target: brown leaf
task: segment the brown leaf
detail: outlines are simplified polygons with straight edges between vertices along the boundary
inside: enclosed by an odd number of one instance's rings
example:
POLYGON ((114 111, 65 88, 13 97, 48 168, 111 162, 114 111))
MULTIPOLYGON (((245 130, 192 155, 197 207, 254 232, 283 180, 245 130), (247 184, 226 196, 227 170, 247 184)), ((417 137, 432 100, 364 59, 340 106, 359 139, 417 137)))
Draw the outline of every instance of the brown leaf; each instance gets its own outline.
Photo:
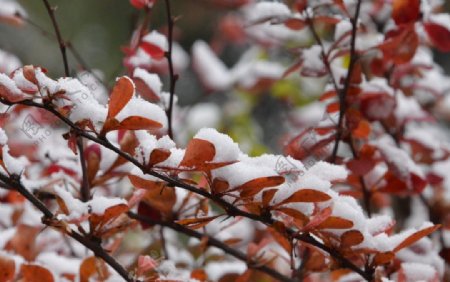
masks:
POLYGON ((435 225, 423 229, 414 233, 408 237, 397 246, 393 251, 393 252, 397 252, 402 249, 407 247, 413 244, 424 237, 427 236, 435 231, 440 228, 441 225, 435 225))
POLYGON ((9 282, 13 281, 15 274, 15 261, 9 258, 2 256, 0 256, 0 281, 5 282, 9 282))
POLYGON ((216 153, 216 149, 214 145, 210 142, 205 140, 193 138, 187 146, 184 157, 179 166, 188 167, 196 167, 206 163, 212 161, 216 153))
POLYGON ((121 77, 117 80, 110 97, 109 104, 107 119, 113 118, 123 109, 133 96, 134 92, 134 86, 131 80, 127 77, 121 77))
POLYGON ((347 248, 353 246, 358 245, 364 241, 364 237, 362 233, 360 231, 356 230, 349 230, 342 234, 340 238, 341 240, 341 247, 347 248))
POLYGON ((43 267, 38 265, 28 264, 22 264, 21 269, 21 273, 23 277, 22 281, 25 282, 53 282, 55 281, 53 276, 51 272, 47 269, 43 267))

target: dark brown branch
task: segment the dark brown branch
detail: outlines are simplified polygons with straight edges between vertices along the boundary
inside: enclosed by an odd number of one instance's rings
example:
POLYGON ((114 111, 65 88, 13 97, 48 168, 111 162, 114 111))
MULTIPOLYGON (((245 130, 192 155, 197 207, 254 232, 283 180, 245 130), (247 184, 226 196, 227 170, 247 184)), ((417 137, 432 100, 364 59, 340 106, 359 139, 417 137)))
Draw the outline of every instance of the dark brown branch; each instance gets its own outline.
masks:
POLYGON ((176 83, 179 75, 175 74, 172 55, 173 49, 173 39, 174 19, 171 13, 171 7, 170 0, 165 0, 167 21, 168 21, 168 50, 165 54, 168 64, 169 70, 170 88, 169 92, 170 96, 169 104, 166 112, 168 119, 168 134, 173 140, 173 109, 175 90, 176 83))
POLYGON ((48 1, 49 0, 43 0, 44 3, 46 7, 48 13, 51 19, 59 45, 60 50, 62 55, 64 66, 65 75, 66 77, 70 76, 70 74, 67 56, 66 51, 66 46, 65 42, 62 37, 59 26, 56 20, 56 18, 54 12, 55 8, 51 7, 48 1))
MULTIPOLYGON (((77 135, 82 136, 113 151, 140 169, 145 174, 151 175, 165 181, 170 185, 178 187, 195 193, 211 200, 223 208, 229 216, 242 216, 262 223, 268 226, 272 226, 274 222, 270 216, 264 216, 250 213, 242 210, 234 205, 229 203, 217 195, 211 194, 204 189, 185 183, 175 178, 157 172, 140 163, 139 161, 112 144, 105 137, 96 137, 89 134, 77 126, 71 121, 56 110, 48 105, 43 105, 30 100, 21 101, 16 103, 13 103, 0 98, 0 103, 8 105, 13 105, 18 104, 36 107, 44 109, 52 113, 69 126, 77 135)), ((287 228, 286 232, 288 236, 310 244, 319 248, 329 253, 345 267, 350 269, 359 274, 367 280, 371 281, 372 277, 350 261, 341 255, 338 251, 331 248, 313 238, 306 233, 299 235, 297 231, 287 228)))
POLYGON ((79 153, 81 167, 82 173, 82 181, 80 189, 80 197, 83 202, 85 202, 89 201, 91 197, 90 195, 90 191, 89 182, 85 158, 84 153, 83 139, 81 137, 77 137, 77 145, 79 153))
MULTIPOLYGON (((38 209, 45 215, 42 219, 42 223, 46 225, 51 227, 53 223, 57 221, 53 213, 37 198, 20 182, 19 176, 13 176, 9 177, 0 173, 0 180, 6 184, 8 188, 16 191, 23 196, 38 209)), ((128 282, 136 282, 126 270, 111 256, 102 248, 100 244, 92 241, 88 238, 81 234, 75 231, 71 230, 70 232, 63 232, 77 241, 93 252, 96 256, 102 259, 110 266, 121 276, 128 282)))
POLYGON ((344 126, 344 119, 347 107, 346 97, 350 87, 353 71, 357 60, 356 47, 356 41, 358 25, 359 14, 360 14, 362 0, 358 0, 356 5, 356 9, 355 16, 351 19, 352 27, 351 41, 350 50, 350 61, 348 70, 347 74, 342 91, 338 91, 339 97, 339 102, 340 106, 339 115, 339 119, 337 127, 336 138, 331 158, 331 162, 335 163, 339 146, 339 143, 343 135, 344 126))
POLYGON ((148 224, 153 225, 158 225, 163 226, 197 239, 201 240, 207 236, 207 246, 213 246, 238 259, 247 263, 248 267, 265 273, 278 280, 279 281, 289 282, 293 282, 297 280, 295 280, 290 278, 283 275, 277 271, 265 265, 261 264, 257 262, 249 262, 249 259, 246 254, 239 251, 218 240, 213 237, 185 227, 181 225, 172 222, 162 221, 158 221, 135 213, 129 212, 128 215, 129 217, 148 224))

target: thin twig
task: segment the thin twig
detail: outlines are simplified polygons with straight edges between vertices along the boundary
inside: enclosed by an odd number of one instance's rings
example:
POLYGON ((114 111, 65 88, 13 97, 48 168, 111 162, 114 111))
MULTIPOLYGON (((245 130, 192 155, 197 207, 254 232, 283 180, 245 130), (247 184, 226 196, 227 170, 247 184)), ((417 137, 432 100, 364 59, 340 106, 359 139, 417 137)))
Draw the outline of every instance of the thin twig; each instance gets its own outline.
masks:
POLYGON ((59 26, 56 20, 56 18, 54 12, 55 8, 51 7, 48 1, 49 0, 43 0, 44 3, 46 7, 48 13, 51 19, 55 32, 59 45, 60 50, 62 55, 64 66, 65 76, 69 78, 70 74, 67 56, 66 51, 66 46, 65 42, 62 37, 59 26))
POLYGON ((168 24, 168 50, 165 54, 168 64, 169 70, 170 88, 169 93, 170 91, 170 98, 168 107, 166 111, 168 119, 168 134, 173 140, 173 107, 176 83, 178 79, 178 75, 176 74, 174 70, 172 54, 173 48, 173 38, 174 20, 171 13, 171 9, 170 0, 165 0, 166 8, 166 13, 168 24))
MULTIPOLYGON (((1 173, 0 174, 0 180, 4 183, 11 189, 16 191, 26 198, 26 199, 44 214, 44 217, 42 219, 42 223, 48 226, 57 228, 58 227, 52 224, 58 221, 57 220, 52 212, 35 196, 21 183, 18 176, 13 176, 9 177, 1 173)), ((90 250, 98 257, 102 259, 110 266, 121 276, 128 282, 136 282, 122 266, 111 256, 101 247, 101 245, 91 240, 83 235, 72 230, 69 231, 65 230, 60 230, 65 234, 71 237, 90 250)))
POLYGON ((77 137, 77 145, 79 153, 81 167, 82 173, 82 183, 80 189, 80 197, 83 202, 85 202, 89 201, 91 197, 90 195, 90 191, 88 175, 87 170, 85 157, 84 155, 83 140, 81 137, 77 137))
POLYGON ((339 146, 339 143, 343 135, 343 122, 347 107, 346 98, 348 92, 350 87, 353 71, 357 60, 356 47, 356 41, 358 25, 359 14, 360 14, 362 0, 358 0, 356 5, 356 9, 355 16, 351 20, 352 26, 352 30, 350 52, 350 61, 347 75, 344 84, 343 90, 338 92, 339 96, 339 102, 340 106, 339 115, 339 119, 337 127, 336 138, 331 158, 331 162, 335 163, 339 146))

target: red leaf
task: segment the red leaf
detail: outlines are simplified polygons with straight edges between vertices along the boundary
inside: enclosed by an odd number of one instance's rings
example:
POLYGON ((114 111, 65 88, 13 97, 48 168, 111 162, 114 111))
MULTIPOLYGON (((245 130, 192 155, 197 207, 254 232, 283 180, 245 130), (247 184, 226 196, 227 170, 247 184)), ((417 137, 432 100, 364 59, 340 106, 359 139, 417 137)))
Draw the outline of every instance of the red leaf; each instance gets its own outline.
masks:
POLYGON ((412 23, 418 20, 420 16, 420 0, 394 0, 393 3, 393 9, 392 16, 394 20, 397 25, 404 24, 412 23))
POLYGON ((158 60, 164 58, 165 54, 165 52, 163 49, 156 45, 149 42, 143 41, 142 43, 141 41, 140 47, 148 54, 153 58, 158 60))
POLYGON ((419 43, 419 39, 417 34, 414 29, 414 25, 408 25, 389 32, 386 36, 386 40, 378 48, 383 52, 384 56, 387 60, 391 60, 397 64, 403 64, 409 62, 414 56, 418 47, 419 43))
POLYGON ((347 167, 348 167, 350 171, 352 171, 355 175, 362 176, 366 174, 373 169, 376 164, 376 162, 370 159, 352 159, 347 163, 347 167))
POLYGON ((289 19, 284 22, 285 26, 289 28, 289 29, 296 30, 300 30, 306 27, 307 26, 305 21, 297 18, 293 18, 289 19))
POLYGON ((184 157, 179 166, 186 167, 197 167, 202 165, 208 162, 211 162, 215 156, 216 150, 215 146, 210 142, 202 139, 198 139, 194 138, 189 143, 186 149, 184 157))
POLYGON ((134 93, 134 86, 131 80, 127 77, 121 77, 117 80, 110 97, 109 104, 107 119, 115 117, 126 105, 132 97, 134 93))
POLYGON ((443 26, 430 22, 424 23, 424 27, 427 33, 430 40, 436 48, 443 52, 450 52, 450 30, 449 30, 443 26))
POLYGON ((435 225, 423 229, 414 233, 401 242, 393 251, 394 252, 398 252, 398 251, 411 245, 418 241, 424 237, 427 236, 437 230, 442 225, 435 225))
MULTIPOLYGON (((144 202, 140 202, 138 206, 138 211, 137 213, 142 216, 146 217, 155 221, 160 221, 162 217, 162 216, 161 212, 157 209, 149 205, 144 202)), ((140 224, 143 229, 147 229, 153 226, 143 221, 139 221, 140 224)))

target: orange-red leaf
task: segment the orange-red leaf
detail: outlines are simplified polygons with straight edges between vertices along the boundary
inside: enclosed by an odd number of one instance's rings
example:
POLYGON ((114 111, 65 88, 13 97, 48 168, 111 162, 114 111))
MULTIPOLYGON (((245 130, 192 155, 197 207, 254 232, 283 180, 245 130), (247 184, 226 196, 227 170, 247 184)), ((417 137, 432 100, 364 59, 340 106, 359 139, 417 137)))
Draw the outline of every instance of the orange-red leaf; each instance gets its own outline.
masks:
POLYGON ((134 86, 131 80, 127 77, 120 77, 116 82, 111 94, 108 107, 108 112, 107 119, 115 117, 125 106, 129 102, 132 97, 134 93, 134 86))
POLYGON ((397 25, 404 24, 412 23, 418 20, 420 16, 420 0, 394 0, 393 3, 393 9, 392 16, 394 20, 397 25))
POLYGON ((208 162, 211 162, 215 156, 216 150, 215 146, 211 142, 201 139, 197 139, 195 138, 190 141, 188 145, 183 159, 180 164, 180 166, 189 167, 195 167, 200 166, 208 162))
POLYGON ((265 190, 262 195, 262 205, 265 207, 267 207, 270 203, 278 189, 267 189, 269 190, 265 190))
POLYGON ((23 276, 23 281, 28 282, 55 282, 54 278, 52 274, 48 269, 38 265, 28 264, 22 264, 21 268, 21 272, 23 276))
POLYGON ((373 260, 373 264, 376 265, 383 265, 388 263, 392 261, 395 257, 395 253, 393 252, 386 252, 382 253, 379 253, 374 256, 373 260))
POLYGON ((435 231, 439 228, 440 228, 440 225, 435 225, 423 229, 414 233, 408 237, 397 246, 393 251, 393 252, 397 252, 402 249, 407 247, 413 244, 424 237, 427 236, 435 231))
POLYGON ((180 220, 175 223, 182 225, 187 226, 193 229, 197 229, 207 225, 209 223, 213 220, 221 216, 222 215, 218 215, 216 216, 200 218, 193 218, 180 220))
POLYGON ((300 202, 322 202, 330 200, 331 198, 329 195, 323 192, 317 190, 311 189, 303 189, 294 193, 289 197, 281 202, 277 204, 277 206, 282 205, 287 203, 300 202))
POLYGON ((118 129, 137 130, 151 130, 158 129, 162 127, 162 124, 156 121, 139 116, 130 116, 123 120, 120 124, 118 129))
POLYGON ((80 282, 87 282, 92 281, 91 277, 97 274, 100 281, 105 279, 109 276, 107 268, 105 264, 102 260, 98 259, 95 257, 89 257, 85 259, 84 259, 79 268, 80 282))
POLYGON ((285 181, 284 177, 280 176, 271 176, 267 177, 263 177, 254 179, 247 182, 239 186, 232 190, 236 190, 241 191, 240 194, 241 197, 251 197, 255 195, 265 188, 277 186, 281 184, 285 181))
POLYGON ((0 256, 0 281, 5 282, 9 282, 13 281, 15 274, 15 261, 11 259, 7 258, 3 256, 0 256))
POLYGON ((371 127, 369 122, 365 120, 360 120, 356 129, 354 129, 352 133, 355 138, 359 138, 364 139, 368 138, 369 135, 371 131, 371 127))
POLYGON ((364 237, 362 233, 360 231, 356 230, 349 230, 342 234, 340 238, 341 238, 341 247, 349 247, 353 246, 358 245, 364 241, 364 237))
POLYGON ((155 149, 151 152, 150 156, 149 165, 153 166, 154 165, 164 161, 171 155, 170 151, 163 149, 155 149))
POLYGON ((349 220, 339 217, 333 216, 329 216, 329 217, 317 226, 315 227, 318 229, 348 229, 353 227, 353 222, 349 220))

